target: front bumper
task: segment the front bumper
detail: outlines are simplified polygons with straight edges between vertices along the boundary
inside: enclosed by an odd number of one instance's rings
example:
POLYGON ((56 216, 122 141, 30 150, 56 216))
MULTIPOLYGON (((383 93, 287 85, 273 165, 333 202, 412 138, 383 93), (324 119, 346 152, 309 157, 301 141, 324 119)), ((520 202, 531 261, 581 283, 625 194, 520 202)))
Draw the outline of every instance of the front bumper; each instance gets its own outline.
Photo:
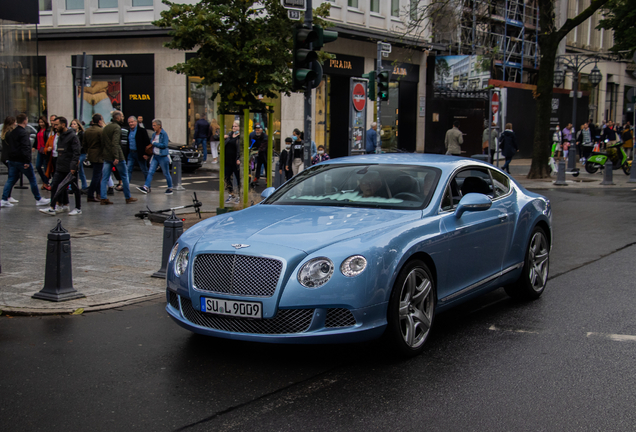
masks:
POLYGON ((374 339, 381 336, 386 326, 386 318, 387 302, 359 309, 345 309, 341 307, 325 305, 313 308, 292 308, 278 309, 274 317, 257 320, 246 318, 225 317, 202 312, 194 308, 190 299, 168 289, 166 312, 181 326, 196 333, 211 336, 239 340, 275 343, 353 343, 374 339))

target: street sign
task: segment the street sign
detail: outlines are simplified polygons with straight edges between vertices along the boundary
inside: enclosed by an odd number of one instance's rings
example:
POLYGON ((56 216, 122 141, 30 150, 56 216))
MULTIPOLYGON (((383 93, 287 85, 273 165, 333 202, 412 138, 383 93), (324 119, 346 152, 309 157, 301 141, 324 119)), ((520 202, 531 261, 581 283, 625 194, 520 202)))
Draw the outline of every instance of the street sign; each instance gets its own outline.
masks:
POLYGON ((382 52, 392 53, 391 52, 392 47, 390 43, 384 43, 380 42, 380 47, 382 52))
POLYGON ((299 20, 301 17, 301 11, 299 10, 292 9, 288 9, 288 18, 292 20, 299 20))
POLYGON ((302 11, 306 11, 306 4, 305 0, 281 0, 281 4, 284 8, 302 11))
POLYGON ((492 101, 491 103, 492 107, 492 111, 493 115, 497 113, 499 108, 499 97, 498 93, 494 93, 492 96, 492 101))
POLYGON ((352 99, 354 107, 357 111, 361 111, 365 108, 366 102, 366 91, 364 86, 360 83, 356 83, 353 88, 352 95, 352 99))

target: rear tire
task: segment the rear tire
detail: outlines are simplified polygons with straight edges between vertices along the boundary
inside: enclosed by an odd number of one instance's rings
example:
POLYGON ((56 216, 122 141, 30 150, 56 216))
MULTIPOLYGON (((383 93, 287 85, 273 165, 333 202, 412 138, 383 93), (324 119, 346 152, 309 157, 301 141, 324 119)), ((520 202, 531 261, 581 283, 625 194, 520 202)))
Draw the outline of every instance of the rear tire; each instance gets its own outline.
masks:
POLYGON ((388 324, 384 335, 385 341, 403 357, 409 357, 414 356, 422 352, 433 324, 435 312, 436 294, 435 286, 432 274, 425 263, 419 260, 414 260, 407 263, 400 272, 395 283, 388 306, 387 317, 388 324))
POLYGON ((546 286, 549 270, 549 255, 550 249, 546 234, 543 229, 539 227, 535 227, 531 234, 525 257, 524 264, 521 275, 517 281, 503 288, 510 297, 520 300, 533 300, 539 298, 542 294, 546 286))
POLYGON ((586 162, 585 167, 586 171, 591 174, 593 174, 597 172, 598 170, 597 164, 596 164, 593 162, 586 162))
POLYGON ((625 162, 622 166, 623 172, 627 175, 629 176, 631 172, 631 165, 627 162, 625 162))

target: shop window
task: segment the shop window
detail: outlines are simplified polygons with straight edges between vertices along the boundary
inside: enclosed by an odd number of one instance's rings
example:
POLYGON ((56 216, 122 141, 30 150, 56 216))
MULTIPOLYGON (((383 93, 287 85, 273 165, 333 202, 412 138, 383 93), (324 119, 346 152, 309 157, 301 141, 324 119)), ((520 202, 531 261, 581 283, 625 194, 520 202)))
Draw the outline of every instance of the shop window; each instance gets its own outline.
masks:
POLYGON ((81 10, 85 9, 84 2, 84 0, 66 0, 66 10, 81 10))
POLYGON ((358 8, 358 0, 348 0, 348 6, 352 8, 358 8))
POLYGON ((398 17, 399 17, 399 4, 400 0, 391 0, 391 16, 398 17))
POLYGON ((98 8, 103 9, 113 9, 118 7, 118 0, 99 0, 98 3, 98 8))
POLYGON ((153 0, 133 0, 132 2, 132 6, 135 7, 149 6, 153 6, 153 0))
POLYGON ((380 11, 380 0, 370 0, 370 11, 372 12, 379 13, 380 11))
POLYGON ((324 145, 326 153, 329 153, 329 146, 330 114, 330 105, 328 100, 328 96, 330 92, 330 76, 324 76, 320 85, 316 88, 315 107, 315 117, 316 121, 315 128, 315 140, 316 146, 324 145))
POLYGON ((51 11, 52 9, 52 0, 39 0, 39 11, 51 11))

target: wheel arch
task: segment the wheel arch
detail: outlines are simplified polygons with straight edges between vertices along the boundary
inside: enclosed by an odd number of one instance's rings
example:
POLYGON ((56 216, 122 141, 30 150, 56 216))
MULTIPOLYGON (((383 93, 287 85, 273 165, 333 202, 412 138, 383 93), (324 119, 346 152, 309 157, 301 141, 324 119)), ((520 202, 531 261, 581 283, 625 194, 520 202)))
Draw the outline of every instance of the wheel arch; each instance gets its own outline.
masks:
POLYGON ((436 296, 437 301, 437 291, 436 287, 438 282, 437 271, 435 263, 431 256, 425 252, 419 251, 410 256, 399 266, 396 268, 395 275, 393 279, 393 284, 397 280, 397 276, 408 263, 414 260, 420 260, 424 262, 427 266, 431 272, 431 275, 433 279, 436 296))
POLYGON ((552 234, 549 226, 547 222, 543 220, 539 220, 535 225, 535 227, 538 227, 542 229, 545 233, 547 237, 548 243, 548 244, 551 248, 552 244, 552 234))

